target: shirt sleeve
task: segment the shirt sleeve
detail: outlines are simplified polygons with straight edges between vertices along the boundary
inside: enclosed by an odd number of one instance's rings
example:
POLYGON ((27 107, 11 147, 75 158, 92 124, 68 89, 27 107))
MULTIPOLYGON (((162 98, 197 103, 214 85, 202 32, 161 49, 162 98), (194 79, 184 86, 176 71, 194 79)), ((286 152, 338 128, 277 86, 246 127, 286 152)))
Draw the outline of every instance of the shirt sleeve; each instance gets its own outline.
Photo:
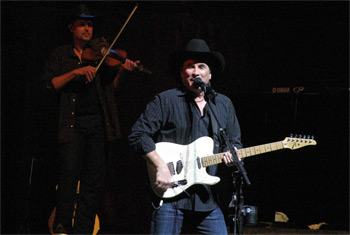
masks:
POLYGON ((44 92, 45 93, 56 93, 57 91, 54 87, 52 83, 52 79, 57 76, 61 75, 59 70, 60 60, 59 62, 59 57, 55 51, 53 51, 48 58, 45 63, 45 64, 40 80, 40 90, 44 92))
MULTIPOLYGON (((242 148, 243 146, 242 142, 241 141, 241 132, 239 123, 237 118, 236 113, 234 106, 230 100, 229 100, 227 108, 228 110, 228 115, 226 129, 226 133, 229 139, 230 143, 238 149, 242 148)), ((224 151, 226 151, 229 149, 228 146, 224 146, 224 151)))
POLYGON ((145 110, 141 115, 139 119, 136 121, 131 130, 131 132, 128 137, 131 147, 132 145, 138 154, 145 155, 155 149, 155 142, 153 138, 154 136, 160 129, 162 121, 162 111, 160 103, 160 99, 157 95, 147 106, 145 110))

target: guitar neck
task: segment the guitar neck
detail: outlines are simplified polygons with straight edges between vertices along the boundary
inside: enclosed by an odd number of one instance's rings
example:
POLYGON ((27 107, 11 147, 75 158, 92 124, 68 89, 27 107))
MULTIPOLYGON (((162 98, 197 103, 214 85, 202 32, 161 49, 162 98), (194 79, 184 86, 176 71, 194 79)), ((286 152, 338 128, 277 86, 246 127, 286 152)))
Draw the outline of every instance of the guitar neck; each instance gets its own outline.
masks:
MULTIPOLYGON (((270 152, 279 150, 284 149, 283 141, 278 141, 272 143, 264 144, 241 149, 237 150, 237 155, 240 159, 257 155, 270 152)), ((202 165, 205 167, 217 164, 222 163, 222 161, 224 153, 220 153, 216 154, 204 157, 201 158, 202 165)))

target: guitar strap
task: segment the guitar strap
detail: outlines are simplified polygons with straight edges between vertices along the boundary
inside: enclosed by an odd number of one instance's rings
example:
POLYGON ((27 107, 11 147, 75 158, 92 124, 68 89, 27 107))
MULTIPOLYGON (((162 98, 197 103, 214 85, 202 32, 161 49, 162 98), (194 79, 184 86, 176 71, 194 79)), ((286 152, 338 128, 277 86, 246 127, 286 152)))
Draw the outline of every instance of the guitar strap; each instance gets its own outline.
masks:
POLYGON ((214 153, 216 153, 220 151, 220 137, 218 124, 216 119, 213 113, 217 113, 217 108, 215 104, 215 102, 211 102, 211 105, 212 109, 208 108, 208 112, 212 129, 214 144, 214 153))

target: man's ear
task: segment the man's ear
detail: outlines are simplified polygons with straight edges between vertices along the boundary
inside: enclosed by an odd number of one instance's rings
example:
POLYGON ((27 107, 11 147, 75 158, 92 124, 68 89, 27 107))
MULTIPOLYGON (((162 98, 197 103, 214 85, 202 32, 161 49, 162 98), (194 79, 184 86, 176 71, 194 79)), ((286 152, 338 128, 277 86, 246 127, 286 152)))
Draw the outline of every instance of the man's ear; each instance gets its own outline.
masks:
POLYGON ((212 74, 210 72, 209 76, 209 80, 211 80, 212 74))
POLYGON ((73 33, 73 25, 71 24, 69 24, 68 27, 71 33, 72 31, 73 33))
POLYGON ((179 69, 180 73, 181 78, 183 74, 184 73, 183 68, 184 67, 180 67, 179 69))

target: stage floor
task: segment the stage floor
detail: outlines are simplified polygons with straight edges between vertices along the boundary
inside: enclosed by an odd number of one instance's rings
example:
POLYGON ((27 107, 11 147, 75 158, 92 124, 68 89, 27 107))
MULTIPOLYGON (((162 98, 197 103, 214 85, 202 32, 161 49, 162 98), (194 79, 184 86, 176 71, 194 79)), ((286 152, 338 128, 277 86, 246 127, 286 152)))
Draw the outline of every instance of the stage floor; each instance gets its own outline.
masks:
POLYGON ((243 234, 350 234, 349 231, 331 230, 325 230, 319 229, 320 230, 301 229, 289 228, 273 227, 269 228, 263 227, 244 227, 243 230, 243 234))

